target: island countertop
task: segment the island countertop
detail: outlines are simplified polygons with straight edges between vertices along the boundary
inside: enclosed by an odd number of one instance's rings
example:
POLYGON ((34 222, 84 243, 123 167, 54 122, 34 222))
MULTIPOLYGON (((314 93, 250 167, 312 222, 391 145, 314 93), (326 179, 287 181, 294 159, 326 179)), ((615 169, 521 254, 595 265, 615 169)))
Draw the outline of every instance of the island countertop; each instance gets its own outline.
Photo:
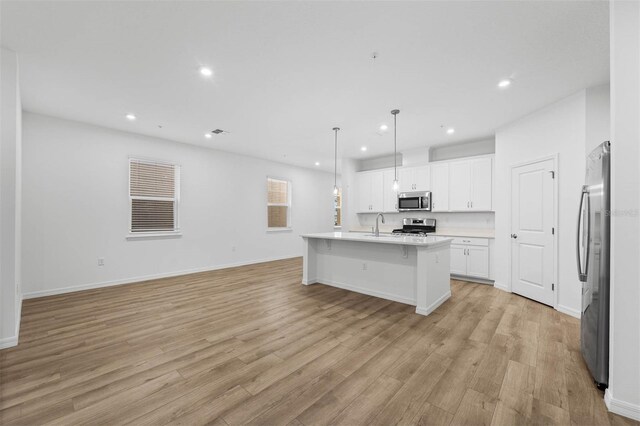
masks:
POLYGON ((351 241, 370 243, 405 245, 434 248, 441 246, 446 246, 451 243, 452 238, 437 236, 430 236, 422 237, 397 234, 381 234, 377 237, 371 234, 365 234, 358 232, 329 232, 325 233, 304 234, 301 238, 321 239, 351 241))

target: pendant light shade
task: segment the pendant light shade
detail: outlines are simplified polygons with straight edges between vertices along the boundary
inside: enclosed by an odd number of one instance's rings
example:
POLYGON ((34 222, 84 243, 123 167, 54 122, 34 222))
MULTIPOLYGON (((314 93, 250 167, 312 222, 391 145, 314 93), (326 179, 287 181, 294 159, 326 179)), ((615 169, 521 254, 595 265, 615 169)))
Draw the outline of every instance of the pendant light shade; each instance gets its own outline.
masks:
POLYGON ((341 128, 335 127, 333 129, 335 135, 334 154, 334 181, 333 196, 337 196, 339 191, 337 185, 337 158, 338 136, 338 132, 341 128))
POLYGON ((397 109, 390 111, 394 118, 394 172, 393 191, 397 192, 399 189, 399 184, 397 172, 397 115, 400 111, 397 109))

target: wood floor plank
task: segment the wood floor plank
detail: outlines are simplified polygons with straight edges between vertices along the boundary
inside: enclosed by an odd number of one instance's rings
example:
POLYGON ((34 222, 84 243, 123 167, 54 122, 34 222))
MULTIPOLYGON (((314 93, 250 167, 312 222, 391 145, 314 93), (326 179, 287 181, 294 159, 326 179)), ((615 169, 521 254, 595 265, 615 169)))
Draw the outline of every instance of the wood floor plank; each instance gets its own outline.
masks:
POLYGON ((601 392, 595 389, 579 349, 579 321, 532 301, 485 285, 452 280, 452 297, 428 317, 416 315, 414 307, 322 285, 301 286, 302 262, 297 258, 27 300, 23 303, 19 346, 0 350, 0 423, 4 425, 77 424, 170 424, 199 425, 286 424, 300 426, 335 424, 416 424, 425 425, 474 424, 557 424, 638 425, 606 410, 601 392))

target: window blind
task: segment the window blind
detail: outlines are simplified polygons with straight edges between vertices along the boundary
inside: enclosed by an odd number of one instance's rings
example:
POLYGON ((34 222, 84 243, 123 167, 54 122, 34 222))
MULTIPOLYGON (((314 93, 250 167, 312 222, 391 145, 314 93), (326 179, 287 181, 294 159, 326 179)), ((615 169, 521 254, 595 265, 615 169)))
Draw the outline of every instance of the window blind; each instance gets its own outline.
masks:
POLYGON ((171 231, 177 230, 177 178, 179 169, 177 165, 142 160, 130 159, 130 189, 131 211, 131 232, 148 232, 171 231))
POLYGON ((271 228, 284 228, 289 227, 289 206, 290 195, 289 197, 290 186, 288 181, 270 178, 267 178, 267 197, 268 227, 271 228))

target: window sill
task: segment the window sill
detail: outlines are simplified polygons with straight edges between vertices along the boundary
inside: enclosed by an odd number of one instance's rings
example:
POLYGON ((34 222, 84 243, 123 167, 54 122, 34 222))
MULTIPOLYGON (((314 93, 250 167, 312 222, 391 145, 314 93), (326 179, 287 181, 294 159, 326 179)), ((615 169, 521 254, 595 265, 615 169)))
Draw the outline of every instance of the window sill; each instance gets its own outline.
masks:
POLYGON ((269 228, 265 231, 268 233, 272 233, 287 232, 291 232, 294 230, 290 227, 285 227, 287 228, 269 228))
POLYGON ((128 240, 151 239, 178 238, 182 236, 182 232, 178 231, 172 231, 170 232, 159 232, 131 233, 127 234, 126 239, 128 240))

